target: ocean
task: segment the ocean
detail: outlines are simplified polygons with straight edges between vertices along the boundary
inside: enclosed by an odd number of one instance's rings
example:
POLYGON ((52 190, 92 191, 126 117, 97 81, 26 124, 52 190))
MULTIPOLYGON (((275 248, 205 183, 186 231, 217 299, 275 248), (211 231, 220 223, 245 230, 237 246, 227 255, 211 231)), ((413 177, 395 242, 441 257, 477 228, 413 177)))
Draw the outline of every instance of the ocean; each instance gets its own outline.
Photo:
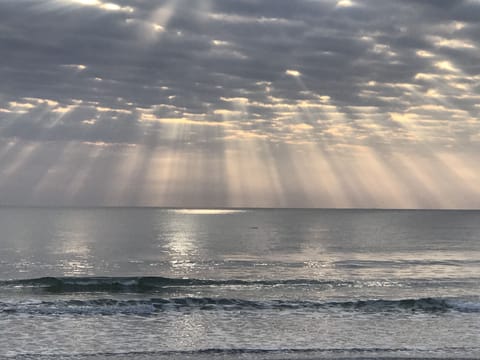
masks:
POLYGON ((0 359, 340 359, 480 359, 480 211, 314 210, 300 209, 210 210, 137 208, 0 208, 0 359))

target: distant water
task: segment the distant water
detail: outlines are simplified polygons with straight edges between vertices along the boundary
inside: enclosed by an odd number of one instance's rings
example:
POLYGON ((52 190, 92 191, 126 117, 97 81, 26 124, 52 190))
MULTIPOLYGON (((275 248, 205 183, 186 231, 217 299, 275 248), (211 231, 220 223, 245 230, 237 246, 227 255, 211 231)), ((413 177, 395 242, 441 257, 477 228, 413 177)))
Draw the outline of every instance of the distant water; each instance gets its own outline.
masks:
POLYGON ((385 358, 480 359, 480 212, 470 211, 276 210, 174 210, 134 208, 88 209, 0 208, 0 359, 358 359, 385 358))

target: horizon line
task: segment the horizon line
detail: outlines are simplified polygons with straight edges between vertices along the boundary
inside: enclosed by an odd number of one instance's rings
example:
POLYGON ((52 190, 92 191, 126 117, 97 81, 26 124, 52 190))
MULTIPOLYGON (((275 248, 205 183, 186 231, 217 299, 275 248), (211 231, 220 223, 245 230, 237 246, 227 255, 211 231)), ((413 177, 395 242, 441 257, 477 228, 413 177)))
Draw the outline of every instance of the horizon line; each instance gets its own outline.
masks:
POLYGON ((133 205, 135 206, 123 205, 119 206, 115 205, 34 205, 12 204, 0 204, 0 208, 9 208, 54 209, 141 209, 174 210, 236 210, 240 211, 269 210, 327 210, 350 211, 358 210, 361 211, 480 211, 480 208, 394 208, 384 207, 386 208, 376 207, 191 207, 187 206, 183 207, 179 206, 165 206, 133 205))

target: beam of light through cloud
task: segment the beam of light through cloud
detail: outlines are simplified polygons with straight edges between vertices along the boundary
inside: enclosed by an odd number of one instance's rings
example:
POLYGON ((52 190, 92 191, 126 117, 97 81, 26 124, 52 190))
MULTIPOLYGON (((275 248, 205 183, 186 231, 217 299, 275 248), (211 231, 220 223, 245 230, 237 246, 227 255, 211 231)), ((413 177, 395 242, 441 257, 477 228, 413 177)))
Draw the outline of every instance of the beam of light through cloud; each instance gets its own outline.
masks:
POLYGON ((190 207, 216 206, 411 207, 480 207, 479 179, 480 171, 473 160, 480 149, 480 20, 480 3, 471 1, 447 2, 418 1, 282 0, 135 1, 131 0, 23 0, 0 2, 0 79, 0 204, 37 204, 150 205, 190 207))

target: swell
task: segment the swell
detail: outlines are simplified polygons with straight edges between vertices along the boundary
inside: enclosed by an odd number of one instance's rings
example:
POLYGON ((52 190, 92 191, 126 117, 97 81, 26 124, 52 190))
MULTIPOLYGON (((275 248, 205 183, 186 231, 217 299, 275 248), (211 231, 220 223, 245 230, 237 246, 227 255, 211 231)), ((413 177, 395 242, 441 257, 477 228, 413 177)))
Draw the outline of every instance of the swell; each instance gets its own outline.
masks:
POLYGON ((81 315, 104 315, 127 314, 148 316, 166 312, 217 311, 331 311, 377 313, 394 313, 399 312, 422 313, 443 313, 453 311, 463 313, 480 313, 480 302, 467 301, 455 299, 429 298, 390 300, 365 300, 338 302, 293 301, 281 300, 252 300, 217 298, 174 298, 168 299, 156 298, 141 300, 125 300, 105 299, 81 300, 31 301, 26 301, 14 303, 0 302, 0 313, 5 314, 58 315, 66 314, 81 315))
MULTIPOLYGON (((279 355, 283 359, 285 355, 297 355, 295 356, 308 355, 308 359, 316 355, 322 359, 326 356, 335 356, 342 355, 341 359, 356 359, 374 356, 383 355, 388 355, 389 359, 391 355, 395 355, 394 359, 402 360, 412 359, 412 353, 424 356, 414 358, 429 359, 439 359, 438 354, 445 355, 456 354, 460 354, 462 360, 468 360, 479 359, 467 355, 478 351, 479 347, 442 347, 433 349, 413 348, 409 347, 389 348, 376 347, 366 348, 357 347, 347 348, 333 348, 281 348, 277 349, 259 348, 208 348, 193 350, 138 351, 118 352, 82 353, 52 355, 54 354, 28 353, 23 353, 19 352, 15 358, 28 359, 34 358, 39 359, 45 358, 52 359, 61 358, 82 359, 86 358, 90 359, 99 357, 104 358, 156 358, 154 359, 173 358, 207 358, 238 359, 239 356, 243 358, 244 356, 253 355, 255 359, 259 356, 267 356, 266 359, 270 359, 270 356, 278 357, 279 355), (425 353, 429 353, 430 357, 425 357, 425 353)), ((10 359, 10 356, 5 357, 0 355, 0 359, 10 359)), ((244 357, 250 359, 253 357, 244 357)))
POLYGON ((88 292, 135 292, 142 293, 159 291, 166 288, 173 287, 218 286, 251 286, 260 285, 267 286, 290 285, 317 285, 329 287, 350 286, 355 282, 348 281, 330 280, 296 279, 282 280, 251 280, 253 281, 235 279, 223 280, 188 279, 178 278, 156 277, 43 277, 41 278, 0 281, 0 288, 11 288, 23 290, 38 290, 53 293, 88 292))
POLYGON ((0 281, 0 290, 10 290, 36 293, 41 292, 57 294, 67 293, 158 293, 169 288, 208 287, 253 286, 273 287, 286 286, 309 286, 314 287, 318 290, 337 288, 356 287, 414 287, 454 285, 459 286, 471 286, 478 283, 479 279, 473 279, 467 278, 459 280, 451 279, 404 279, 396 281, 384 280, 350 280, 304 279, 256 280, 243 280, 237 279, 219 280, 183 278, 153 277, 140 277, 46 277, 29 279, 0 281))

